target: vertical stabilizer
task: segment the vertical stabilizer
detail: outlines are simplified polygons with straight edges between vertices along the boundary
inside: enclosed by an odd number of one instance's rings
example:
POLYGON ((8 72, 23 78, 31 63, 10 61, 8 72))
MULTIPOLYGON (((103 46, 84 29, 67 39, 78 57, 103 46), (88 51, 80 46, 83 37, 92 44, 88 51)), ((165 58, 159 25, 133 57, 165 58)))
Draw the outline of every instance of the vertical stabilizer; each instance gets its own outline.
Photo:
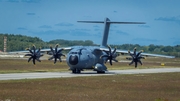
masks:
POLYGON ((109 33, 110 23, 107 22, 110 22, 109 18, 105 18, 104 22, 104 26, 103 37, 101 47, 106 47, 107 46, 108 36, 109 33))
POLYGON ((105 18, 105 20, 103 21, 79 21, 77 22, 88 23, 102 23, 103 24, 104 22, 104 27, 103 36, 102 40, 101 47, 106 47, 107 45, 108 36, 109 32, 110 24, 110 19, 109 18, 105 18))

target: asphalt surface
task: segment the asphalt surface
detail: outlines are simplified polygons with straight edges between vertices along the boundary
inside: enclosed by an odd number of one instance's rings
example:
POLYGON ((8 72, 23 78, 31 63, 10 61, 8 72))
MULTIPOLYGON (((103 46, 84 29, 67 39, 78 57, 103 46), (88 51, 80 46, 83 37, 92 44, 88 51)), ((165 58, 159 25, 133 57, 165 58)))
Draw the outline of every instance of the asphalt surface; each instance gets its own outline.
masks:
POLYGON ((73 74, 70 72, 52 72, 36 73, 14 73, 4 74, 0 74, 0 80, 11 80, 26 79, 30 79, 47 78, 55 78, 72 77, 89 76, 96 76, 107 75, 111 75, 120 74, 118 75, 125 74, 136 74, 153 73, 161 73, 176 72, 180 72, 180 68, 158 68, 154 69, 137 69, 121 70, 110 70, 108 71, 104 74, 97 74, 97 72, 95 71, 82 71, 81 74, 73 74))

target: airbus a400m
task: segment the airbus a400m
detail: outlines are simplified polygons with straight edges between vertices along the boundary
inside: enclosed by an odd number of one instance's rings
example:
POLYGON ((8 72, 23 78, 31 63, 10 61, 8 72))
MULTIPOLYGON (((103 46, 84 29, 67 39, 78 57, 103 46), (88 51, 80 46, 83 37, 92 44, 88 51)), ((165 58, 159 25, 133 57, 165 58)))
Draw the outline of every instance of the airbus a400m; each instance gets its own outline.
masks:
POLYGON ((54 59, 54 62, 55 64, 58 58, 61 62, 61 56, 66 56, 61 52, 64 50, 69 50, 68 55, 67 53, 66 59, 67 65, 71 68, 69 68, 72 72, 73 73, 82 73, 80 72, 84 69, 91 69, 95 71, 97 71, 97 73, 105 73, 106 70, 107 72, 107 67, 103 64, 106 63, 108 60, 111 66, 112 65, 112 61, 118 62, 116 59, 117 55, 116 53, 128 54, 129 53, 131 57, 126 59, 131 60, 133 61, 129 64, 131 64, 135 62, 135 67, 137 67, 137 66, 138 61, 141 65, 142 63, 140 59, 144 58, 142 57, 144 56, 156 56, 160 57, 173 58, 173 56, 168 56, 155 54, 141 53, 143 52, 136 53, 136 49, 135 48, 134 53, 129 51, 119 50, 115 49, 117 48, 111 49, 111 47, 107 45, 109 30, 111 24, 146 24, 143 22, 117 22, 111 21, 107 18, 106 17, 104 21, 79 21, 77 22, 86 23, 100 23, 104 24, 104 30, 103 35, 102 42, 100 46, 74 46, 70 47, 58 48, 58 45, 56 45, 54 49, 51 46, 50 49, 40 49, 36 50, 36 48, 34 45, 32 49, 28 49, 30 53, 25 55, 26 56, 30 56, 29 60, 28 58, 28 62, 32 59, 34 65, 36 60, 40 62, 40 57, 44 55, 41 54, 42 51, 51 52, 52 56, 52 57, 48 59, 50 60, 54 59))

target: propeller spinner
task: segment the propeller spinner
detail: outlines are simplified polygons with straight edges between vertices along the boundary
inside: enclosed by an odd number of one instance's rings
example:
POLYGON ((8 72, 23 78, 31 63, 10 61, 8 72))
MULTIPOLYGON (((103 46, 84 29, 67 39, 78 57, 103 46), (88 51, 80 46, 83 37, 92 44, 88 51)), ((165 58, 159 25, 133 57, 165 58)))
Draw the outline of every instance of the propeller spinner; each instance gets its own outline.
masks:
POLYGON ((35 65, 35 60, 39 61, 37 62, 42 62, 38 59, 42 56, 43 56, 40 52, 41 49, 39 48, 36 52, 36 48, 35 45, 33 45, 32 50, 30 48, 26 49, 29 50, 30 54, 26 54, 25 56, 30 56, 30 59, 29 57, 28 62, 32 59, 34 60, 32 60, 34 65, 35 65))
POLYGON ((130 54, 131 58, 127 58, 129 57, 125 58, 128 60, 132 60, 131 63, 128 64, 130 65, 132 64, 135 63, 135 68, 137 68, 137 63, 140 63, 142 65, 141 59, 145 59, 145 57, 142 57, 141 54, 143 51, 141 51, 137 53, 136 52, 136 48, 134 48, 134 53, 131 53, 129 50, 128 53, 130 54))
POLYGON ((105 62, 107 62, 109 60, 110 65, 112 65, 112 60, 116 62, 118 62, 118 60, 116 60, 117 55, 116 52, 116 47, 112 53, 111 50, 112 50, 110 46, 108 46, 109 50, 110 51, 105 51, 107 55, 102 55, 101 58, 106 57, 107 58, 105 62))
POLYGON ((56 62, 58 58, 60 62, 62 62, 61 57, 61 56, 65 56, 64 57, 66 56, 61 53, 61 52, 63 49, 58 50, 57 47, 58 49, 58 43, 55 47, 55 49, 54 51, 52 47, 50 47, 50 48, 53 55, 52 57, 47 60, 51 60, 54 59, 54 65, 56 62))

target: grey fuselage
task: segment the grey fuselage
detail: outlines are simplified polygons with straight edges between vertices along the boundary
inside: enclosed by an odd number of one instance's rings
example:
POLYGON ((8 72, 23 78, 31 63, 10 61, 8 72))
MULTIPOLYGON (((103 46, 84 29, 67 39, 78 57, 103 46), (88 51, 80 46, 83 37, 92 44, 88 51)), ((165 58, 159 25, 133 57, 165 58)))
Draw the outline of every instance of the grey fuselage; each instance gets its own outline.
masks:
POLYGON ((93 46, 77 46, 73 48, 72 49, 67 55, 67 56, 66 60, 68 65, 72 71, 75 70, 80 70, 80 71, 84 69, 93 69, 97 71, 106 71, 107 69, 105 65, 104 66, 105 59, 100 57, 105 54, 107 54, 103 51, 99 50, 98 51, 99 47, 93 46))

